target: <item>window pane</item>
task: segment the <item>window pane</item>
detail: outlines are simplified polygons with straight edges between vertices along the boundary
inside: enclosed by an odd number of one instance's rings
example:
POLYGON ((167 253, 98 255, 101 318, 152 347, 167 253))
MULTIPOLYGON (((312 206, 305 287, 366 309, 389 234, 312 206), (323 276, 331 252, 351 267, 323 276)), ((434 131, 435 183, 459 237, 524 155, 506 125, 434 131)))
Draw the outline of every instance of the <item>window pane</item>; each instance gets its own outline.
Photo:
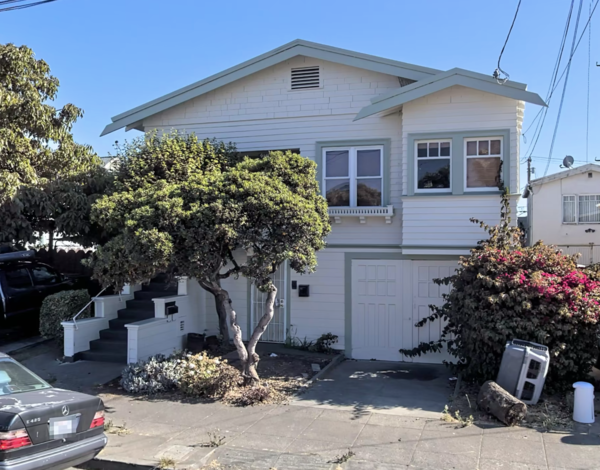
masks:
POLYGON ((596 223, 600 222, 600 208, 596 205, 600 204, 600 195, 588 195, 584 196, 579 196, 579 223, 596 223))
POLYGON ((55 273, 44 266, 36 266, 31 269, 33 279, 35 284, 40 285, 49 285, 54 284, 58 282, 58 277, 55 273))
POLYGON ((381 178, 375 178, 371 179, 359 179, 357 185, 357 206, 381 206, 382 202, 381 194, 382 182, 381 178))
POLYGON ((450 156, 450 142, 442 142, 440 145, 440 156, 450 156))
POLYGON ((478 155, 489 155, 489 141, 485 140, 484 140, 478 142, 479 146, 479 150, 478 155))
POLYGON ((7 395, 17 393, 50 388, 51 386, 19 364, 9 359, 0 360, 0 395, 7 395))
POLYGON ((437 142, 433 143, 429 143, 429 157, 435 157, 439 156, 439 143, 437 142))
POLYGON ((329 206, 349 206, 350 202, 349 179, 343 180, 326 180, 326 198, 329 206))
POLYGON ((491 158, 471 158, 467 159, 467 188, 490 188, 498 186, 499 171, 501 159, 496 157, 491 158))
POLYGON ((326 151, 326 177, 334 177, 349 176, 349 152, 346 150, 342 151, 326 151))
POLYGON ((477 141, 468 141, 467 144, 467 154, 468 156, 472 156, 477 155, 477 141))
POLYGON ((421 158, 426 157, 427 157, 427 143, 420 143, 418 144, 417 145, 417 157, 421 158))
POLYGON ((576 223, 576 205, 575 196, 563 196, 563 223, 576 223))
POLYGON ((418 180, 417 185, 418 189, 444 189, 450 188, 450 159, 438 159, 436 160, 422 160, 418 161, 418 180))
POLYGON ((5 271, 5 275, 7 284, 9 288, 14 289, 23 289, 32 287, 32 283, 27 268, 18 268, 5 271))
POLYGON ((372 176, 381 176, 381 150, 357 150, 357 177, 372 176))
POLYGON ((491 140, 490 145, 490 154, 493 155, 500 155, 501 151, 501 141, 499 140, 491 140))

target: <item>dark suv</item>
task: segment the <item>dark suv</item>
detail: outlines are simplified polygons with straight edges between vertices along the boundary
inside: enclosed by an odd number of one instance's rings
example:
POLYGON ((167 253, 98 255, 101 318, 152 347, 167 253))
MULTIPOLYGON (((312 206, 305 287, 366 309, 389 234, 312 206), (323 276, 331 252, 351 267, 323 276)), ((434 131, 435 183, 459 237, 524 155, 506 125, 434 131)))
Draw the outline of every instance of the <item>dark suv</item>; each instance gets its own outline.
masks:
POLYGON ((22 317, 37 316, 44 298, 54 293, 73 288, 73 281, 59 273, 50 266, 35 260, 33 251, 22 251, 3 254, 0 254, 0 322, 8 322, 12 323, 22 317))

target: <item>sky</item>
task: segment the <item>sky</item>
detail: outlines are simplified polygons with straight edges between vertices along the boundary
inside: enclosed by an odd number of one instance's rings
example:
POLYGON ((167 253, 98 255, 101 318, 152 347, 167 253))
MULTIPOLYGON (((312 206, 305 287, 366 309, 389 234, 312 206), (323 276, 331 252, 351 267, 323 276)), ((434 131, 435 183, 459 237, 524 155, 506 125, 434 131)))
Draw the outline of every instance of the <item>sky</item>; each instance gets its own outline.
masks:
MULTIPOLYGON (((443 70, 458 67, 486 74, 494 72, 519 0, 486 1, 480 0, 380 0, 376 2, 327 0, 295 2, 256 0, 251 1, 147 0, 58 0, 38 7, 0 13, 0 42, 26 45, 49 64, 52 72, 61 82, 56 106, 71 102, 85 111, 84 117, 73 128, 77 142, 90 144, 101 157, 114 152, 113 144, 140 135, 139 131, 118 131, 100 138, 101 132, 112 116, 247 60, 297 38, 443 70)), ((573 155, 576 167, 586 163, 586 142, 588 146, 587 161, 600 160, 600 66, 600 6, 591 21, 591 53, 586 32, 573 58, 565 98, 548 173, 558 172, 564 155, 573 155), (591 57, 589 136, 586 140, 588 93, 588 53, 591 57)), ((570 0, 523 0, 501 64, 512 80, 527 83, 529 90, 546 97, 570 5, 570 0)), ((562 91, 562 81, 552 99, 543 129, 533 155, 534 178, 544 176, 562 91)), ((534 133, 535 123, 521 140, 521 157, 527 156, 534 133)), ((523 129, 527 130, 540 108, 527 103, 523 129)), ((583 0, 578 37, 588 19, 591 0, 583 0)), ((579 0, 576 0, 565 53, 568 58, 579 0)), ((525 166, 523 162, 521 181, 525 182, 525 166)))

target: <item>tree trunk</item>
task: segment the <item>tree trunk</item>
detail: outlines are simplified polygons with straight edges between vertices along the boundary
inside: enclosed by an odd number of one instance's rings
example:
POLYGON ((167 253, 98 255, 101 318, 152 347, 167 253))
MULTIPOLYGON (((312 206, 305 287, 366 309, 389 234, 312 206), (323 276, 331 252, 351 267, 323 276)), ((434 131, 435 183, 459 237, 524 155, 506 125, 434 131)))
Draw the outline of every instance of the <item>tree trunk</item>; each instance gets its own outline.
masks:
POLYGON ((48 248, 49 260, 51 264, 54 260, 54 231, 51 229, 49 232, 49 244, 48 248))
POLYGON ((479 392, 477 401, 478 405, 481 409, 494 416, 504 423, 510 426, 520 423, 527 416, 527 406, 521 401, 510 394, 496 383, 492 381, 488 381, 484 383, 479 392))
POLYGON ((230 340, 229 328, 227 323, 228 317, 228 312, 226 306, 230 301, 229 296, 227 292, 221 288, 220 290, 213 294, 215 298, 216 309, 218 317, 219 331, 222 338, 224 344, 229 344, 230 340))

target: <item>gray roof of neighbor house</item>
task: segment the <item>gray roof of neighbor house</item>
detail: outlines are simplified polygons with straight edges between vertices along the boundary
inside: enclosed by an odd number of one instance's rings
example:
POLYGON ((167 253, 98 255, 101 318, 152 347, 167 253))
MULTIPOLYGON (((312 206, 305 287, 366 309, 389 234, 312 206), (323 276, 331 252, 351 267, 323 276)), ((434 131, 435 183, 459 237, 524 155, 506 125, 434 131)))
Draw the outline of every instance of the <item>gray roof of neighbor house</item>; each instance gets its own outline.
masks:
POLYGON ((185 87, 112 117, 112 122, 106 126, 101 135, 105 135, 123 127, 127 130, 139 128, 143 119, 199 96, 296 56, 305 56, 409 79, 416 82, 372 99, 373 104, 360 110, 357 119, 398 107, 403 103, 453 85, 458 84, 541 105, 546 105, 537 94, 525 91, 527 85, 516 82, 507 82, 501 86, 491 77, 460 69, 453 69, 447 72, 329 46, 298 39, 266 53, 185 87))
POLYGON ((592 163, 589 163, 578 167, 572 168, 540 178, 531 181, 530 184, 533 185, 538 185, 561 179, 591 171, 600 172, 600 165, 592 163))

